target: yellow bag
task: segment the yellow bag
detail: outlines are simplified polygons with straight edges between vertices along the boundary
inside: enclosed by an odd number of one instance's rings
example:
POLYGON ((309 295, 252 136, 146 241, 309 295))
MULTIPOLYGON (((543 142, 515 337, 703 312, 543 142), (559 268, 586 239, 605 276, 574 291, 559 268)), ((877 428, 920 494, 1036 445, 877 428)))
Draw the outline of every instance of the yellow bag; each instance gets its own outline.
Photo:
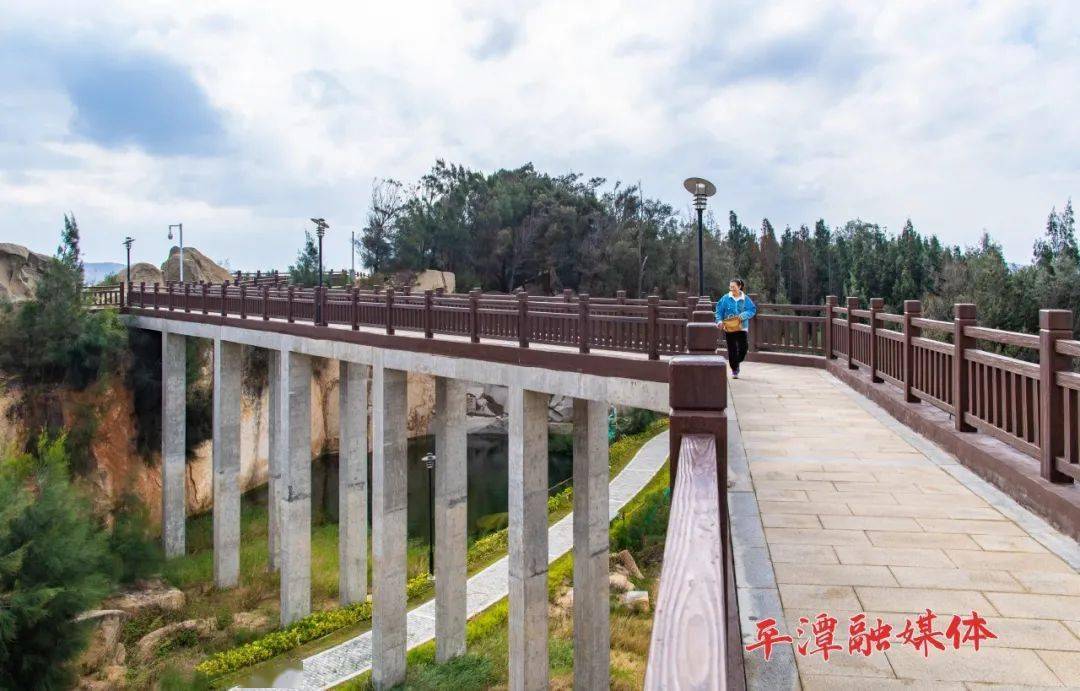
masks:
POLYGON ((732 316, 724 319, 722 322, 723 331, 730 333, 737 332, 742 330, 742 321, 740 317, 736 316, 732 316))

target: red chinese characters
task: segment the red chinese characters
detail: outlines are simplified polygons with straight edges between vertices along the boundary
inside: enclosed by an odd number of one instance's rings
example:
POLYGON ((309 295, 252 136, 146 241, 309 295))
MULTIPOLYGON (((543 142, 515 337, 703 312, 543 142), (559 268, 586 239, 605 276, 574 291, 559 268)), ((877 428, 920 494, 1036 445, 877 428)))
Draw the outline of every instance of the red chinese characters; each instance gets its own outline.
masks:
MULTIPOLYGON (((908 618, 898 633, 893 634, 893 626, 877 617, 874 623, 868 621, 865 613, 856 614, 849 618, 847 653, 852 656, 859 655, 868 657, 874 653, 889 650, 895 643, 911 646, 925 657, 944 650, 949 643, 955 651, 967 644, 979 651, 981 642, 998 637, 989 628, 986 619, 973 610, 969 616, 953 615, 944 631, 934 625, 939 616, 929 609, 913 620, 908 618)), ((799 655, 805 656, 820 655, 824 661, 828 661, 832 653, 844 650, 836 640, 837 620, 827 613, 820 613, 812 620, 801 616, 796 632, 800 640, 794 645, 792 636, 779 633, 775 619, 767 618, 757 623, 757 641, 744 647, 749 653, 761 648, 765 661, 771 658, 775 646, 783 643, 792 644, 799 655)))

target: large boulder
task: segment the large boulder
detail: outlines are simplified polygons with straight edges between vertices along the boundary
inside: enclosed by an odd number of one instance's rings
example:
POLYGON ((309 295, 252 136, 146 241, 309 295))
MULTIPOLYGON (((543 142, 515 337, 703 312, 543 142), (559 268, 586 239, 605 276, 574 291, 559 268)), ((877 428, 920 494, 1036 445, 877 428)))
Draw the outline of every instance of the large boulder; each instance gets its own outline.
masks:
POLYGON ((423 271, 416 275, 413 282, 414 288, 414 292, 422 292, 425 290, 436 290, 442 287, 446 293, 451 293, 455 292, 456 286, 456 275, 452 272, 429 269, 423 271))
POLYGON ((152 580, 141 584, 110 599, 109 604, 112 608, 122 610, 134 615, 148 609, 156 609, 175 612, 180 610, 184 607, 186 599, 184 593, 178 589, 170 586, 159 580, 152 580))
MULTIPOLYGON (((148 286, 158 283, 165 283, 164 275, 161 269, 151 263, 145 262, 140 262, 132 265, 131 270, 131 283, 137 285, 143 282, 148 286)), ((126 268, 119 272, 118 276, 121 283, 127 283, 127 272, 126 268)), ((187 266, 187 262, 185 262, 185 267, 187 266)))
MULTIPOLYGON (((216 284, 234 280, 236 276, 228 270, 215 263, 194 247, 184 247, 184 281, 188 283, 196 283, 203 281, 216 284)), ((165 281, 179 281, 179 248, 175 245, 171 250, 168 258, 161 266, 165 281)))
POLYGON ((144 661, 149 660, 160 645, 182 631, 192 631, 197 636, 202 637, 211 634, 214 630, 216 625, 214 619, 198 619, 172 623, 150 632, 143 636, 137 643, 137 652, 139 659, 144 661))
POLYGON ((89 644, 80 657, 77 664, 81 673, 89 674, 110 665, 118 665, 123 663, 125 658, 124 646, 120 642, 123 626, 130 615, 125 611, 117 609, 89 611, 77 617, 75 621, 86 623, 92 630, 89 644))
POLYGON ((32 298, 37 284, 49 263, 50 257, 34 252, 23 246, 10 243, 0 243, 0 299, 8 299, 12 301, 22 301, 32 298))

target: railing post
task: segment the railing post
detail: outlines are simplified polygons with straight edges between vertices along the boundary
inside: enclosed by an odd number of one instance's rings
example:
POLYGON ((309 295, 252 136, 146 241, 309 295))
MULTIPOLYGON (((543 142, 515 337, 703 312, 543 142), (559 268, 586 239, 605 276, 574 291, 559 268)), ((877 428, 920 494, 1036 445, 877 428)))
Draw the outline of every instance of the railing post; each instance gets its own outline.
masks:
POLYGON ((325 286, 321 289, 319 315, 320 317, 318 326, 326 326, 328 323, 328 291, 329 287, 325 286))
POLYGON ((659 296, 655 295, 649 295, 647 299, 647 328, 648 358, 651 360, 659 360, 659 329, 658 318, 659 296))
POLYGON ((122 312, 126 311, 127 306, 125 300, 125 282, 121 282, 119 285, 119 303, 118 305, 121 311, 122 312))
POLYGON ((626 303, 626 290, 617 290, 616 293, 617 303, 621 305, 626 303))
POLYGON ((572 289, 568 288, 564 288, 562 292, 564 302, 568 303, 572 301, 572 297, 573 293, 572 289))
POLYGON ((208 304, 208 298, 209 284, 205 282, 200 282, 201 292, 202 312, 205 316, 209 311, 208 304))
POLYGON ((579 348, 579 353, 589 353, 591 336, 589 318, 589 293, 580 293, 578 304, 578 326, 579 348))
POLYGON ((145 308, 146 285, 145 281, 140 281, 139 298, 139 308, 145 308))
POLYGON ((385 330, 386 334, 390 335, 394 334, 393 320, 394 288, 388 285, 385 298, 386 321, 385 330))
POLYGON ((1056 352, 1056 341, 1072 338, 1073 317, 1071 310, 1041 309, 1039 315, 1040 329, 1039 333, 1040 365, 1039 387, 1040 391, 1040 450, 1041 476, 1048 481, 1058 483, 1072 482, 1072 478, 1057 469, 1057 459, 1065 454, 1064 394, 1056 379, 1057 372, 1070 370, 1070 358, 1056 352))
MULTIPOLYGON (((669 371, 669 399, 671 408, 669 431, 670 487, 674 488, 678 467, 678 460, 682 437, 687 434, 710 434, 716 437, 718 455, 725 455, 727 430, 726 419, 727 388, 726 359, 715 355, 720 341, 713 313, 707 309, 697 309, 686 328, 688 354, 673 357, 669 371)), ((722 504, 727 493, 725 463, 718 463, 717 472, 722 504)))
POLYGON ((825 321, 825 328, 823 336, 823 342, 826 359, 835 359, 834 347, 832 335, 833 308, 837 305, 838 299, 836 295, 828 295, 825 299, 825 307, 824 311, 825 321))
POLYGON ((424 332, 425 338, 433 338, 433 291, 429 289, 424 291, 424 332))
POLYGON ((847 339, 847 365, 849 370, 855 370, 858 368, 853 359, 854 343, 854 328, 853 330, 854 319, 851 311, 859 309, 859 297, 847 297, 847 323, 846 327, 847 339))
POLYGON ((241 284, 239 287, 239 291, 240 307, 239 311, 241 319, 247 319, 246 291, 246 284, 241 284))
MULTIPOLYGON (((755 352, 760 350, 762 325, 763 322, 759 321, 758 325, 754 328, 750 328, 750 342, 748 345, 748 351, 755 352)), ((750 300, 756 305, 758 304, 760 295, 756 294, 747 294, 750 300)))
POLYGON ((173 300, 174 292, 174 285, 172 281, 169 281, 167 285, 167 295, 166 293, 168 309, 170 311, 174 311, 174 298, 173 300))
POLYGON ((351 327, 354 331, 359 330, 359 289, 354 286, 351 290, 351 327))
POLYGON ((287 288, 287 293, 286 316, 288 323, 294 323, 294 286, 290 284, 287 288))
POLYGON ((921 400, 912 393, 915 379, 915 354, 913 342, 913 338, 921 336, 921 328, 912 325, 912 319, 921 317, 922 313, 921 300, 904 300, 903 323, 903 393, 905 402, 917 403, 921 400))
POLYGON ((479 343, 479 304, 480 288, 475 288, 469 291, 470 334, 470 341, 473 343, 479 343))
POLYGON ((879 355, 879 347, 877 341, 877 314, 884 308, 884 302, 883 298, 871 298, 869 304, 870 317, 869 318, 870 332, 869 345, 870 377, 872 383, 882 383, 884 380, 878 375, 879 355))
POLYGON ((269 283, 267 283, 262 286, 262 316, 264 321, 268 321, 270 318, 270 290, 269 283))
POLYGON ((524 290, 517 294, 518 312, 518 321, 519 347, 525 348, 529 348, 529 330, 528 295, 524 290))
POLYGON ((965 327, 976 325, 976 305, 968 303, 956 303, 954 307, 954 322, 953 341, 954 345, 953 364, 953 379, 954 426, 957 431, 966 432, 972 432, 976 429, 965 421, 965 416, 970 406, 969 393, 969 373, 964 352, 974 345, 974 340, 963 333, 965 327))
POLYGON ((227 289, 229 285, 229 281, 227 280, 222 283, 221 290, 220 316, 225 317, 227 314, 227 289))

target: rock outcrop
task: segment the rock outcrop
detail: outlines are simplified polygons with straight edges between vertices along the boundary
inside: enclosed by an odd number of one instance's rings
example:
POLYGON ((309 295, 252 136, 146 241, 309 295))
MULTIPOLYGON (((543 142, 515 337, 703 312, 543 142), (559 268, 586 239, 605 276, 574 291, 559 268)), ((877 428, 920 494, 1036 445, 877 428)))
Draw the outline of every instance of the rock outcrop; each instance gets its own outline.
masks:
MULTIPOLYGON (((184 272, 184 281, 188 283, 196 283, 203 281, 210 283, 222 283, 227 280, 231 281, 235 279, 235 275, 228 270, 215 263, 194 247, 185 247, 183 264, 184 272)), ((175 246, 171 248, 168 258, 161 266, 165 281, 179 281, 179 247, 175 246)))
POLYGON ((10 243, 0 243, 0 299, 8 299, 12 301, 20 301, 32 298, 37 284, 50 261, 50 257, 34 252, 23 246, 10 243))
MULTIPOLYGON (((144 281, 149 287, 154 283, 164 283, 164 275, 161 269, 151 263, 145 262, 140 262, 132 265, 131 271, 132 278, 130 282, 136 285, 144 281)), ((123 283, 127 282, 127 272, 126 268, 118 272, 119 280, 123 283)))
POLYGON ((131 615, 122 609, 107 609, 86 612, 76 618, 76 622, 82 623, 92 628, 89 644, 77 661, 77 667, 82 674, 90 674, 109 666, 123 664, 127 653, 120 641, 124 624, 131 615))

